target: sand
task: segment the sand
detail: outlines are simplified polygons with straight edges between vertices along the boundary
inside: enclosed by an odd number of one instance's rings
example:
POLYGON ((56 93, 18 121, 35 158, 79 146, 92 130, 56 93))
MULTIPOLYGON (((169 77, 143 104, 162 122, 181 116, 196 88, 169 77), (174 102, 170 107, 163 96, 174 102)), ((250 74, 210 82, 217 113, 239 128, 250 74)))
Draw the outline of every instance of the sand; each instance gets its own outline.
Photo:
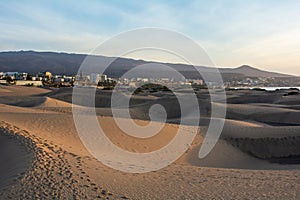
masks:
POLYGON ((9 186, 9 185, 14 184, 17 180, 17 178, 23 175, 30 167, 32 163, 33 159, 33 152, 32 152, 28 149, 27 149, 25 145, 22 145, 22 143, 14 137, 11 136, 11 133, 6 132, 5 128, 4 130, 0 130, 1 131, 0 138, 0 164, 1 162, 0 169, 0 188, 3 190, 9 186))
MULTIPOLYGON (((8 175, 0 181, 1 191, 0 198, 29 199, 167 199, 298 199, 300 195, 300 168, 297 163, 285 164, 280 163, 298 159, 290 159, 300 155, 299 142, 298 110, 295 97, 284 99, 283 93, 273 93, 272 103, 267 94, 260 92, 232 92, 228 94, 229 104, 229 111, 221 139, 211 153, 203 160, 198 159, 197 154, 202 143, 206 128, 202 125, 193 143, 184 155, 174 163, 169 166, 158 171, 138 174, 133 174, 122 172, 109 168, 98 161, 85 149, 75 129, 70 101, 71 90, 67 88, 52 91, 40 88, 13 86, 0 86, 0 108, 1 145, 0 160, 6 159, 4 149, 13 152, 14 159, 4 165, 1 162, 1 173, 8 175), (281 122, 277 117, 284 113, 284 125, 276 122, 281 122), (253 96, 261 96, 258 103, 253 96), (293 101, 295 109, 288 104, 293 101), (288 108, 283 106, 286 100, 288 108)), ((148 139, 136 139, 121 132, 115 123, 108 108, 110 92, 99 92, 99 102, 97 101, 97 113, 99 123, 106 129, 106 133, 113 143, 128 151, 135 152, 149 152, 160 148, 169 142, 175 135, 178 128, 178 111, 171 109, 169 119, 172 123, 166 125, 159 135, 148 139)), ((133 113, 137 123, 147 124, 147 117, 144 112, 152 103, 163 102, 172 103, 173 99, 161 94, 152 94, 151 98, 139 97, 134 99, 133 113)), ((205 93, 200 95, 202 110, 206 110, 208 105, 205 93)))

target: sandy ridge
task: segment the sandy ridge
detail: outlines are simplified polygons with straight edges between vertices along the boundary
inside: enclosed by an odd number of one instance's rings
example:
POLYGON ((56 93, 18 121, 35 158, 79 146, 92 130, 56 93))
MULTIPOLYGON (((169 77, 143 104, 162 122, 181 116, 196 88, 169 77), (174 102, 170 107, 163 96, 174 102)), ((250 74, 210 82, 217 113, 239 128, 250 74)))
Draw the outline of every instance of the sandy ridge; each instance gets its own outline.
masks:
POLYGON ((81 167, 86 159, 92 159, 87 157, 80 157, 73 153, 69 153, 56 145, 41 138, 30 134, 25 130, 20 129, 1 120, 0 126, 3 131, 4 132, 20 142, 34 154, 34 160, 29 170, 25 173, 20 175, 17 182, 10 186, 7 190, 0 193, 0 199, 13 199, 21 197, 23 199, 47 199, 51 198, 60 199, 106 199, 112 195, 111 193, 96 184, 81 167), (73 170, 68 160, 75 159, 77 163, 75 171, 73 170))

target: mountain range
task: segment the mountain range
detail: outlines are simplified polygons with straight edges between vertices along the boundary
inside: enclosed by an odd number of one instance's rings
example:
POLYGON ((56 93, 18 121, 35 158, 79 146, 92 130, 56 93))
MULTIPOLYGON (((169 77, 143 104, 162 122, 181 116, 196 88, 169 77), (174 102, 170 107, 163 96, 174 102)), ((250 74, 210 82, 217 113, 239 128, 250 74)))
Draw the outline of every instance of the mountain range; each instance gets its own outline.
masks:
MULTIPOLYGON (((21 51, 12 51, 8 52, 0 52, 0 71, 4 72, 9 71, 22 71, 34 74, 44 71, 49 71, 55 74, 60 74, 73 75, 78 73, 78 70, 81 64, 87 56, 86 54, 75 54, 51 52, 22 51, 21 51)), ((218 68, 223 78, 227 80, 246 77, 279 77, 283 78, 292 77, 291 75, 270 72, 254 68, 250 66, 244 65, 237 68, 218 68)), ((152 63, 154 63, 149 61, 129 59, 130 58, 117 58, 105 72, 108 76, 116 78, 122 76, 123 74, 136 66, 152 63)), ((181 64, 163 63, 154 62, 157 63, 167 65, 175 69, 181 73, 187 78, 199 78, 199 74, 195 73, 195 68, 190 65, 181 64)), ((113 59, 112 58, 103 56, 93 56, 99 61, 99 65, 103 65, 113 59)), ((196 66, 199 70, 208 73, 213 72, 212 67, 196 66)))

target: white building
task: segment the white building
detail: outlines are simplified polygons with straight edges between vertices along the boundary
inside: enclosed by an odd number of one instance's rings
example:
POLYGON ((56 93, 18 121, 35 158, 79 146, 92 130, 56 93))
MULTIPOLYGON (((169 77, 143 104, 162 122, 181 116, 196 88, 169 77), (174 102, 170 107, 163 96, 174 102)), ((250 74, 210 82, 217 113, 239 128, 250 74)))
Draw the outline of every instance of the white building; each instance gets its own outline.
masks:
POLYGON ((27 80, 29 81, 25 80, 18 80, 14 83, 17 85, 24 86, 41 86, 43 85, 42 81, 31 81, 27 80))
POLYGON ((90 82, 94 84, 98 84, 99 80, 100 82, 101 76, 102 75, 95 73, 91 73, 90 76, 90 82))
POLYGON ((149 82, 149 79, 147 78, 142 78, 141 81, 144 82, 149 82))
POLYGON ((28 75, 28 73, 22 72, 6 72, 4 73, 3 73, 5 77, 9 77, 14 80, 26 80, 28 75))
POLYGON ((169 82, 171 80, 168 78, 161 78, 160 81, 163 82, 169 82))
POLYGON ((204 84, 203 80, 199 79, 195 79, 197 80, 193 80, 191 81, 195 84, 202 85, 204 84))
POLYGON ((107 80, 108 79, 107 75, 102 74, 100 77, 100 81, 102 82, 107 80))

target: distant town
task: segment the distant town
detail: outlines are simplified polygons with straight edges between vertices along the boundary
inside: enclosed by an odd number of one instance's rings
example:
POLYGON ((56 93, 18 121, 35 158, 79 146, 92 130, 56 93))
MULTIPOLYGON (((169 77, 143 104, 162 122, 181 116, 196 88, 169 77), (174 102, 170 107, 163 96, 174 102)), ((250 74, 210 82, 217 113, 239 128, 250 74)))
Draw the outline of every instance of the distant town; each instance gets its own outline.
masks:
POLYGON ((228 80, 223 83, 206 82, 201 79, 188 79, 181 81, 175 80, 171 78, 148 78, 144 77, 128 78, 111 78, 104 74, 95 73, 85 74, 80 73, 77 75, 72 76, 64 75, 54 75, 50 72, 46 71, 47 72, 40 72, 34 75, 23 72, 0 72, 0 84, 28 86, 61 87, 92 87, 102 89, 113 89, 117 84, 123 87, 131 88, 135 88, 144 84, 151 83, 159 85, 165 85, 172 84, 173 87, 180 88, 186 86, 193 86, 194 89, 198 89, 210 87, 221 88, 236 88, 275 87, 300 87, 300 78, 298 77, 289 78, 263 77, 249 77, 239 80, 235 79, 228 81, 228 80))
POLYGON ((113 89, 117 83, 118 85, 125 87, 130 87, 134 88, 143 83, 151 83, 164 84, 171 83, 175 86, 180 86, 196 84, 197 85, 205 85, 202 79, 196 80, 176 81, 171 78, 161 78, 155 79, 142 77, 132 78, 111 78, 104 74, 93 73, 87 74, 80 74, 72 76, 62 75, 54 75, 50 72, 41 72, 34 75, 30 75, 25 72, 0 72, 0 84, 18 85, 27 86, 37 86, 60 87, 93 87, 103 89, 113 89))

